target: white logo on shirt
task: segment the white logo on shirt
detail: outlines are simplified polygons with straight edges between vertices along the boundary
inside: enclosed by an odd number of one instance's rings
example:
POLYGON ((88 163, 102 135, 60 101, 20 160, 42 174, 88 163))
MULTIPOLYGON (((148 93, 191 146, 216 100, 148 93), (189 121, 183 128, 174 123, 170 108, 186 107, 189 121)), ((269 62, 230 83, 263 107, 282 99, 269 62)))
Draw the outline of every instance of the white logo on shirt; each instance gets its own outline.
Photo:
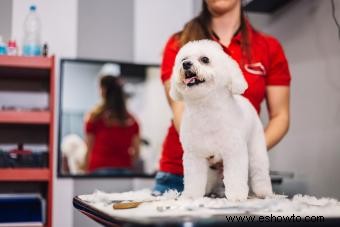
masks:
POLYGON ((260 62, 256 62, 258 63, 245 64, 244 67, 246 71, 252 74, 259 75, 263 76, 266 75, 266 70, 262 63, 260 62))

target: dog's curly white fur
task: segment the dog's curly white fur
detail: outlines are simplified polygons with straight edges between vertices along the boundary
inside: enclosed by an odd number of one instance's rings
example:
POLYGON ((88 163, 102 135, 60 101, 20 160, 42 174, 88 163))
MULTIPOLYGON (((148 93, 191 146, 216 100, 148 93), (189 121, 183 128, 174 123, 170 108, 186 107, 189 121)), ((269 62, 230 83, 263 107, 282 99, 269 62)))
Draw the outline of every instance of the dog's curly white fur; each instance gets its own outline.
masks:
POLYGON ((175 100, 184 102, 185 106, 180 131, 180 140, 184 149, 183 159, 184 173, 184 187, 183 196, 192 197, 202 197, 212 189, 214 182, 209 182, 209 164, 223 161, 223 182, 225 186, 225 195, 227 199, 235 201, 248 199, 248 172, 251 189, 257 197, 264 197, 272 195, 272 188, 269 173, 269 162, 266 147, 263 126, 254 108, 248 100, 241 95, 247 88, 247 84, 237 63, 225 53, 220 45, 210 40, 191 41, 182 47, 176 57, 171 80, 170 96, 175 100))
POLYGON ((62 153, 67 159, 67 163, 71 174, 82 174, 85 172, 84 171, 81 166, 84 166, 86 159, 87 146, 83 139, 77 135, 75 134, 70 134, 65 136, 62 140, 61 149, 62 153))

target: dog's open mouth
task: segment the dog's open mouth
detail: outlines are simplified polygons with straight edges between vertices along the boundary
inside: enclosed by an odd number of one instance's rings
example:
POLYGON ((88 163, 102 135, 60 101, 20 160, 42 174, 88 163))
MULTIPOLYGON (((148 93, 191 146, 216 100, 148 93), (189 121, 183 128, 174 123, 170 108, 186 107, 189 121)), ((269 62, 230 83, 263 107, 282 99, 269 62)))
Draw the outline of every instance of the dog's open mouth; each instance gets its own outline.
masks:
POLYGON ((203 79, 199 79, 196 73, 193 72, 188 70, 189 71, 185 71, 185 77, 184 81, 183 81, 185 85, 189 87, 200 84, 205 82, 205 80, 203 79))

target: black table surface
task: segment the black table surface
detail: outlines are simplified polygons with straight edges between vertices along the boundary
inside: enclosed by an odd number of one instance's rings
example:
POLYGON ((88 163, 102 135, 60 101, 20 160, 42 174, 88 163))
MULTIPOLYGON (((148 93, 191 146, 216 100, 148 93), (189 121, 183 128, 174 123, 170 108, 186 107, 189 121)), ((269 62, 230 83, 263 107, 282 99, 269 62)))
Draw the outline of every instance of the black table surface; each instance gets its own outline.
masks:
MULTIPOLYGON (((73 206, 79 211, 93 220, 100 224, 104 226, 151 226, 156 227, 160 226, 175 227, 189 227, 196 226, 200 227, 211 226, 217 226, 248 227, 248 226, 255 227, 259 226, 263 227, 276 226, 280 227, 283 226, 316 226, 321 227, 325 226, 334 227, 340 227, 340 218, 326 218, 321 222, 296 222, 261 222, 257 219, 253 222, 248 221, 242 222, 236 222, 238 221, 230 222, 229 223, 225 215, 219 215, 208 218, 201 218, 186 216, 179 216, 175 218, 171 217, 153 217, 149 218, 149 217, 138 219, 132 219, 112 216, 105 213, 97 209, 90 204, 85 202, 77 196, 73 198, 73 206)), ((227 216, 254 216, 258 217, 260 216, 252 215, 228 214, 227 216)))

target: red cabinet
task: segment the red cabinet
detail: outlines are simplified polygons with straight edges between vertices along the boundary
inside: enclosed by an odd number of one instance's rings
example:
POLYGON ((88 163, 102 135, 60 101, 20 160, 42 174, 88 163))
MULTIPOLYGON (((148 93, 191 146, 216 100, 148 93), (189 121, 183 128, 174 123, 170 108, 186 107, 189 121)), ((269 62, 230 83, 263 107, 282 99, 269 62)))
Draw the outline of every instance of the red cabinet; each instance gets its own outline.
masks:
MULTIPOLYGON (((46 222, 45 226, 52 226, 53 187, 54 145, 54 133, 55 129, 54 120, 55 84, 55 61, 54 57, 32 57, 10 56, 0 56, 0 92, 14 94, 13 102, 17 98, 16 94, 24 94, 25 91, 32 92, 43 93, 47 106, 41 109, 37 108, 16 108, 15 105, 3 108, 2 104, 6 101, 6 106, 10 102, 6 97, 2 102, 0 97, 0 144, 16 144, 20 143, 27 144, 45 144, 48 148, 48 166, 41 168, 0 168, 0 183, 1 193, 19 193, 23 192, 28 193, 40 193, 46 201, 46 222)), ((20 99, 27 107, 30 101, 21 96, 20 99)))

